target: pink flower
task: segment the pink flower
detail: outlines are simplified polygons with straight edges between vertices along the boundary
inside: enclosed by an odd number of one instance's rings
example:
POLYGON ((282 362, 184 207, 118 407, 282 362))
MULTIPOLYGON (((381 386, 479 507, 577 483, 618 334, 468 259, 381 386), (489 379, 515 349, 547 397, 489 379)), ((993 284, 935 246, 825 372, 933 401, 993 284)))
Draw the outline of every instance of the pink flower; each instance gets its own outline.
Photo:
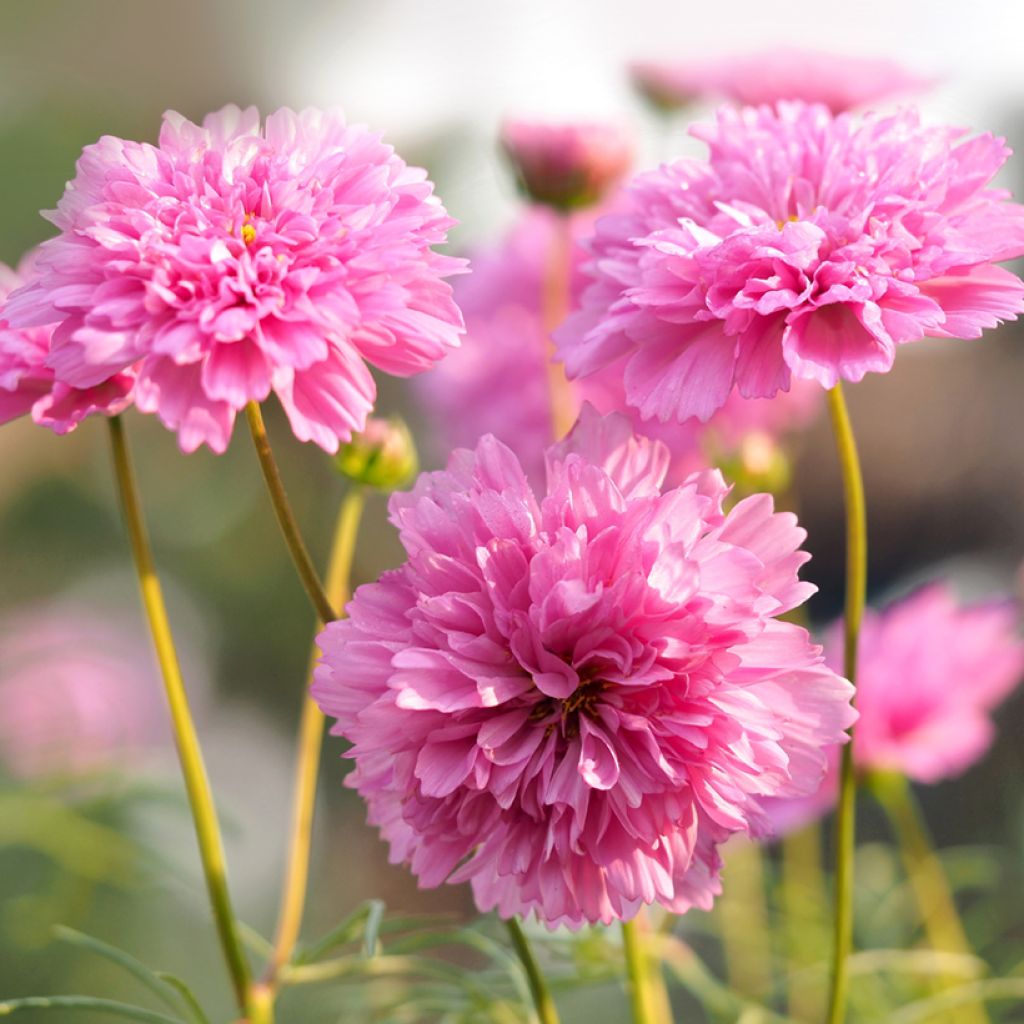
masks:
MULTIPOLYGON (((70 432, 87 416, 93 413, 117 415, 131 404, 134 375, 131 367, 94 386, 77 388, 56 380, 47 363, 50 350, 52 330, 47 327, 13 328, 0 320, 0 425, 27 414, 37 423, 48 427, 60 435, 70 432)), ((16 272, 0 262, 0 303, 11 293, 32 277, 35 253, 30 253, 16 272)))
POLYGON ((20 778, 82 773, 128 765, 167 738, 156 667, 142 634, 137 637, 112 623, 111 618, 74 602, 23 610, 0 623, 0 766, 20 778))
MULTIPOLYGON (((549 344, 542 309, 544 279, 561 225, 558 214, 540 207, 528 208, 499 244, 472 253, 472 273, 457 280, 454 294, 466 318, 467 334, 460 349, 415 382, 415 390, 431 420, 432 432, 444 454, 459 446, 472 447, 484 434, 492 433, 515 452, 531 480, 543 479, 544 449, 554 440, 547 366, 549 344)), ((668 479, 676 483, 686 474, 707 465, 710 450, 732 453, 748 435, 758 433, 776 441, 807 424, 818 412, 823 401, 820 389, 811 382, 794 381, 790 391, 770 400, 746 400, 735 393, 706 426, 692 419, 682 427, 643 420, 626 405, 621 365, 613 365, 569 386, 574 416, 586 400, 604 413, 619 410, 632 414, 636 431, 667 443, 673 457, 668 479)), ((567 224, 572 238, 570 290, 570 306, 577 307, 586 282, 581 268, 587 256, 581 241, 593 231, 594 215, 588 211, 572 215, 567 224)))
POLYGON ((185 452, 205 443, 219 453, 226 449, 237 411, 276 392, 299 439, 313 441, 330 452, 362 426, 376 396, 367 361, 388 373, 407 375, 426 369, 457 344, 462 321, 443 277, 461 268, 461 262, 436 254, 430 247, 444 242, 450 222, 421 169, 410 168, 365 127, 347 125, 339 112, 277 110, 262 128, 257 110, 228 106, 196 125, 172 112, 165 115, 158 146, 105 137, 85 150, 57 211, 50 215, 62 234, 41 246, 38 281, 11 298, 6 315, 18 327, 56 323, 49 362, 58 380, 79 388, 95 387, 139 362, 135 403, 176 431, 185 452))
POLYGON ((710 145, 710 162, 682 160, 638 177, 629 188, 630 210, 598 222, 581 310, 557 335, 569 376, 585 376, 624 359, 625 398, 646 418, 707 420, 735 388, 745 397, 769 397, 788 389, 793 378, 813 380, 825 388, 891 368, 897 346, 926 336, 973 338, 1024 310, 1024 282, 995 263, 1024 254, 1024 208, 987 184, 1010 153, 1003 141, 987 135, 962 140, 959 129, 922 127, 915 112, 853 121, 849 115, 831 116, 824 107, 782 102, 775 108, 721 109, 716 122, 692 130, 710 145))
POLYGON ((757 105, 785 100, 797 100, 825 105, 835 114, 899 95, 923 90, 932 84, 932 80, 915 74, 894 61, 804 50, 791 47, 775 47, 769 50, 709 60, 636 62, 629 68, 634 85, 656 105, 673 109, 701 98, 726 99, 745 105, 757 105))
MULTIPOLYGON (((929 784, 960 775, 986 753, 995 735, 990 712, 1024 679, 1024 643, 1017 634, 1018 610, 1010 600, 960 606, 948 585, 938 583, 922 588, 880 612, 867 611, 861 634, 856 698, 859 715, 854 741, 854 760, 860 772, 898 772, 915 781, 929 784)), ((807 800, 773 802, 771 809, 777 831, 784 832, 823 815, 834 805, 838 789, 838 751, 832 751, 830 770, 819 792, 807 800)), ((830 629, 826 646, 827 663, 836 668, 842 665, 842 623, 830 629)))
POLYGON ((478 906, 507 916, 532 912, 551 926, 627 918, 654 900, 675 911, 708 906, 719 889, 717 845, 734 833, 760 834, 769 826, 761 805, 765 797, 814 791, 824 769, 823 753, 853 720, 849 685, 829 669, 803 629, 775 618, 805 600, 814 588, 797 580, 804 534, 791 514, 774 514, 769 495, 757 495, 722 513, 727 488, 717 472, 696 473, 674 490, 660 490, 670 457, 663 445, 635 436, 622 416, 600 417, 588 406, 568 439, 549 449, 547 493, 535 495, 512 452, 491 436, 453 455, 446 471, 422 475, 412 492, 393 495, 389 509, 408 556, 404 565, 356 591, 345 620, 326 627, 312 694, 352 745, 349 785, 361 792, 396 861, 408 863, 424 887, 470 880, 478 906))
POLYGON ((501 139, 504 150, 515 170, 524 192, 534 201, 564 210, 589 206, 601 201, 630 168, 633 160, 633 144, 629 133, 623 126, 610 123, 548 123, 507 119, 502 128, 501 139))

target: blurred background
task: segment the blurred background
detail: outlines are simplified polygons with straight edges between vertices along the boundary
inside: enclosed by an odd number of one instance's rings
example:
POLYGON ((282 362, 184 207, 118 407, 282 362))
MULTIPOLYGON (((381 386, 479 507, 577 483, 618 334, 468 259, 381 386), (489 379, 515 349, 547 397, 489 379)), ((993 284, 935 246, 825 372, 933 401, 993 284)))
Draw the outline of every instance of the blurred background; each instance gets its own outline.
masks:
MULTIPOLYGON (((54 206, 83 146, 105 133, 154 141, 165 108, 195 119, 227 102, 260 107, 334 105, 381 130, 409 162, 426 165, 458 227, 455 250, 493 238, 515 215, 519 201, 496 148, 496 126, 505 114, 631 121, 645 161, 697 151, 680 122, 670 139, 630 91, 625 65, 635 58, 685 59, 785 44, 894 59, 940 81, 921 101, 927 117, 1006 135, 1015 147, 1024 131, 1024 4, 865 0, 853 5, 572 0, 503 2, 180 0, 173 4, 124 0, 5 3, 0 45, 0 258, 10 263, 51 232, 37 211, 54 206)), ((127 947, 145 961, 189 978, 220 1021, 229 1013, 191 836, 114 497, 103 423, 93 419, 64 439, 23 420, 0 429, 0 673, 30 672, 38 706, 16 719, 0 682, 0 887, 0 997, 77 990, 116 995, 122 982, 51 942, 51 926, 62 921, 127 947), (38 716, 61 716, 61 689, 35 689, 105 658, 104 678, 123 673, 140 708, 126 707, 123 695, 98 696, 95 714, 132 754, 130 771, 64 761, 43 775, 16 757, 18 738, 38 716), (80 633, 53 637, 70 620, 80 633)), ((227 827, 231 878, 241 916, 265 935, 272 927, 290 783, 292 744, 313 622, 280 540, 244 430, 225 456, 182 455, 153 417, 127 416, 149 523, 187 665, 200 731, 227 827)), ((901 351, 895 370, 850 389, 870 497, 872 597, 885 597, 937 575, 952 575, 965 596, 1014 590, 1024 547, 1024 347, 1015 324, 975 342, 930 342, 901 351)), ((472 910, 465 890, 418 891, 406 871, 391 868, 357 798, 343 789, 338 745, 326 744, 308 934, 323 932, 369 896, 403 912, 472 910)), ((1017 878, 1024 841, 1020 695, 999 710, 1000 739, 982 766, 922 795, 940 844, 990 848, 989 882, 1017 878)), ((841 492, 827 424, 820 422, 803 441, 795 474, 796 495, 814 556, 806 575, 821 587, 810 614, 823 623, 840 607, 843 550, 841 492)), ((315 555, 323 559, 343 484, 319 450, 297 444, 270 409, 270 427, 291 495, 315 555)), ((378 497, 368 506, 353 581, 367 581, 399 560, 400 552, 378 497)), ((292 1020, 336 1020, 359 997, 334 991, 294 1010, 292 1020)), ((424 425, 407 384, 387 381, 379 408, 424 425)), ((1000 933, 1019 949, 1024 933, 1018 889, 1000 933)), ((1005 186, 1024 193, 1024 160, 1009 163, 1005 186)), ((881 834, 868 812, 864 836, 881 834)), ((605 1020, 623 1019, 614 998, 605 1020)))

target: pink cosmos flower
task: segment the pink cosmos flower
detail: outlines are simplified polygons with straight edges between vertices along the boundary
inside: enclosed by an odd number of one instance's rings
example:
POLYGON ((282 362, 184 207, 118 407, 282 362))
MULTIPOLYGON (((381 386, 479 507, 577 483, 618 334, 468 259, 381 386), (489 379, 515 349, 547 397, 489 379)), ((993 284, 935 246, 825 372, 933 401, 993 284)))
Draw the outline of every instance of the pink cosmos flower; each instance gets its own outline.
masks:
MULTIPOLYGON (((472 273, 456 280, 455 297, 466 318, 467 334, 460 349, 415 382, 415 390, 431 421, 432 433, 444 455, 456 447, 470 447, 489 432, 513 450, 532 480, 543 479, 544 449, 554 440, 547 366, 549 344, 543 314, 544 279, 558 232, 565 228, 554 211, 535 206, 527 209, 499 243, 472 253, 472 273)), ((707 465, 709 451, 732 453, 753 433, 776 441, 805 426, 820 411, 822 390, 809 381, 794 381, 791 389, 772 400, 746 400, 735 393, 706 426, 695 420, 666 428, 654 421, 643 421, 625 402, 621 365, 613 365, 569 386, 573 417, 587 400, 603 413, 620 410, 632 414, 636 431, 667 443, 673 457, 668 479, 676 483, 685 475, 707 465)), ((595 214, 588 211, 571 215, 567 223, 571 238, 570 306, 576 308, 587 282, 581 268, 587 256, 581 241, 593 232, 595 214)))
POLYGON ((276 392, 298 437, 332 451, 361 427, 376 397, 367 362, 391 374, 408 375, 428 368, 457 343, 462 321, 443 277, 461 268, 462 262, 436 254, 431 247, 444 242, 450 223, 422 170, 409 167, 365 127, 347 125, 340 112, 278 110, 261 126, 257 110, 228 106, 196 125, 173 112, 165 115, 158 146, 107 137, 86 148, 58 209, 49 215, 62 233, 40 247, 37 281, 11 298, 5 316, 20 328, 56 323, 48 364, 58 380, 80 389, 100 385, 138 362, 136 404, 176 431, 185 452, 205 443, 219 453, 227 447, 237 411, 276 392))
POLYGON ((393 495, 389 509, 408 556, 404 565, 356 591, 345 620, 326 627, 312 694, 351 746, 355 768, 346 781, 368 801, 370 818, 390 844, 392 862, 407 862, 424 887, 470 880, 478 906, 507 916, 532 912, 551 926, 628 918, 644 903, 659 902, 675 911, 709 906, 719 888, 716 846, 733 833, 762 834, 765 797, 814 791, 824 769, 823 753, 853 720, 850 685, 829 669, 803 629, 775 618, 805 600, 813 588, 797 578, 804 532, 763 493, 721 511, 727 488, 718 472, 696 473, 675 490, 661 491, 670 456, 663 444, 636 437, 623 416, 601 417, 588 406, 569 438, 549 449, 547 492, 536 496, 512 452, 491 436, 453 455, 446 471, 422 475, 412 492, 393 495))
POLYGON ((27 609, 0 621, 0 760, 3 770, 22 778, 81 773, 124 766, 168 738, 153 657, 143 639, 114 625, 110 618, 72 601, 45 607, 27 609))
MULTIPOLYGON (((56 380, 47 363, 50 350, 52 330, 47 327, 13 328, 0 319, 0 425, 28 413, 37 424, 46 426, 59 434, 69 433, 87 416, 93 413, 117 415, 131 404, 135 372, 129 367, 94 386, 77 388, 56 380)), ((35 253, 29 253, 16 272, 0 262, 0 302, 4 301, 10 292, 26 283, 32 275, 35 253)))
POLYGON ((769 397, 788 389, 794 376, 827 387, 891 368, 897 346, 926 336, 971 338, 1024 310, 1024 282, 994 263, 1024 255, 1024 208, 988 183, 1010 153, 1003 141, 988 135, 964 139, 959 129, 924 127, 913 111, 855 121, 848 115, 832 116, 823 106, 781 102, 776 108, 721 109, 715 123, 691 129, 710 146, 710 161, 681 160, 637 177, 628 190, 630 210, 598 222, 581 310, 557 335, 569 376, 585 376, 624 359, 625 397, 646 418, 707 420, 735 388, 745 397, 769 397))
POLYGON ((746 105, 771 104, 783 99, 825 104, 835 114, 904 94, 920 91, 933 84, 932 80, 915 74, 896 62, 879 58, 867 58, 788 47, 775 47, 769 50, 708 60, 636 62, 629 67, 633 83, 643 95, 658 106, 674 109, 700 99, 727 99, 746 105))
POLYGON ((610 190, 628 171, 633 161, 633 144, 629 132, 621 125, 602 122, 572 123, 549 123, 508 119, 501 128, 502 145, 516 172, 523 190, 533 200, 565 211, 590 206, 602 200, 610 190))
MULTIPOLYGON (((961 774, 985 754, 995 735, 990 712, 1024 679, 1024 643, 1017 633, 1019 614, 1014 602, 1003 600, 961 606, 946 583, 938 583, 922 588, 880 612, 868 611, 862 628, 857 682, 858 722, 854 740, 854 757, 859 772, 898 772, 915 781, 930 784, 961 774)), ((777 829, 782 833, 823 815, 834 805, 838 789, 838 750, 830 754, 830 770, 819 792, 807 800, 773 802, 772 815, 777 829)), ((826 660, 833 668, 842 665, 842 623, 831 628, 826 645, 826 660)))

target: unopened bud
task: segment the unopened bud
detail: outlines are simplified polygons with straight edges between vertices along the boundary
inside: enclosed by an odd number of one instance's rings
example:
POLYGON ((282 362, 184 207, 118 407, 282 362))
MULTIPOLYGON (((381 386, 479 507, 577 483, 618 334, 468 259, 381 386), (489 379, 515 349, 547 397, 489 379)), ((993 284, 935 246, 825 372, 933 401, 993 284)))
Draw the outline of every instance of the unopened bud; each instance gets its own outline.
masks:
POLYGON ((389 492, 400 489, 411 480, 418 470, 418 459, 412 435, 403 420, 397 417, 368 419, 364 431, 341 448, 335 458, 336 467, 345 476, 356 483, 389 492))
POLYGON ((624 127, 610 123, 577 123, 551 124, 523 121, 505 121, 501 134, 501 142, 505 153, 514 169, 521 189, 530 199, 566 212, 599 203, 630 168, 633 158, 632 140, 624 127))

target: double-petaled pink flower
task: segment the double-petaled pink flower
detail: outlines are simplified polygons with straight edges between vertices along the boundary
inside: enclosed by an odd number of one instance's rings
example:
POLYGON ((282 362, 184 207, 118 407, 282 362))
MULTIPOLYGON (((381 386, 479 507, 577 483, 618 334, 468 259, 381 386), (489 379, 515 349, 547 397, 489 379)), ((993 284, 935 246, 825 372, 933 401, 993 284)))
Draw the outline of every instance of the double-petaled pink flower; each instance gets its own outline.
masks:
POLYGON ((624 417, 599 418, 589 407, 568 439, 548 450, 548 489, 536 496, 513 453, 491 436, 453 455, 446 471, 423 475, 411 492, 393 495, 389 509, 408 555, 404 565, 356 591, 347 619, 326 627, 312 694, 350 743, 355 767, 347 782, 364 796, 396 862, 408 863, 424 887, 470 880, 479 907, 507 916, 532 912, 550 925, 623 919, 654 900, 676 911, 710 904, 719 886, 717 845, 734 833, 760 834, 769 826, 762 805, 766 797, 807 793, 819 786, 826 751, 853 721, 849 685, 827 667, 805 631, 776 617, 804 601, 813 588, 798 579, 804 535, 791 514, 773 512, 771 497, 757 494, 722 512, 727 489, 717 472, 696 473, 672 491, 660 489, 670 457, 662 444, 635 437, 624 417))
MULTIPOLYGON (((13 328, 0 318, 0 425, 23 415, 30 415, 35 422, 62 434, 72 431, 86 416, 95 413, 114 415, 124 410, 130 404, 134 382, 134 370, 128 367, 93 386, 77 388, 57 380, 48 363, 53 329, 47 327, 13 328)), ((0 263, 0 303, 12 291, 32 280, 35 253, 30 253, 16 272, 0 263)))
MULTIPOLYGON (((581 241, 593 231, 594 214, 579 212, 562 224, 557 213, 536 206, 526 210, 500 242, 472 254, 472 273, 457 279, 454 294, 465 316, 467 332, 460 349, 415 382, 416 391, 431 419, 432 430, 446 454, 458 446, 472 447, 484 434, 491 433, 513 450, 532 480, 543 478, 544 450, 553 440, 552 398, 548 382, 549 336, 542 309, 546 275, 551 272, 550 254, 557 248, 560 231, 567 230, 570 237, 569 306, 577 307, 586 282, 581 267, 587 257, 581 241)), ((809 381, 794 381, 790 391, 769 400, 745 400, 735 392, 706 426, 693 419, 681 426, 644 421, 625 404, 621 365, 615 364, 571 385, 560 397, 572 403, 574 417, 585 400, 604 413, 619 410, 632 414, 636 431, 665 442, 672 455, 670 482, 707 465, 711 451, 732 454, 751 433, 777 441, 808 424, 822 406, 821 390, 809 381)))
MULTIPOLYGON (((1019 612, 1012 600, 998 600, 962 605, 944 582, 923 588, 879 611, 867 610, 859 643, 856 702, 859 714, 853 750, 857 772, 897 772, 916 782, 929 784, 960 775, 983 756, 995 738, 991 711, 1024 679, 1024 643, 1018 634, 1019 612)), ((825 813, 834 805, 838 788, 838 752, 830 755, 830 770, 817 794, 806 800, 772 802, 771 812, 778 831, 787 831, 825 813)), ((827 663, 838 669, 842 662, 843 641, 841 623, 830 629, 825 647, 827 663)))
POLYGON ((682 160, 637 177, 628 190, 629 209, 598 221, 581 312, 560 331, 560 347, 570 376, 586 376, 624 359, 625 399, 646 418, 707 420, 735 389, 745 397, 767 397, 789 388, 793 378, 812 380, 825 387, 890 369, 898 346, 927 336, 971 338, 1024 310, 1024 282, 995 263, 1024 254, 1024 208, 989 183, 1010 153, 1002 140, 986 135, 965 139, 958 129, 925 127, 911 110, 889 117, 834 117, 823 107, 781 102, 776 108, 721 109, 715 123, 691 129, 711 147, 709 161, 682 160))
POLYGON ((451 223, 423 171, 409 167, 365 127, 348 125, 340 112, 278 110, 262 126, 256 109, 226 107, 197 125, 172 112, 165 115, 158 146, 105 137, 87 149, 52 219, 62 233, 40 247, 37 281, 11 298, 4 316, 17 327, 55 324, 48 364, 59 382, 81 389, 101 385, 137 365, 135 401, 140 410, 157 413, 187 452, 205 443, 219 453, 227 447, 237 411, 276 392, 297 436, 331 451, 362 426, 376 396, 367 362, 391 374, 408 375, 430 367, 457 343, 462 321, 444 279, 462 263, 434 252, 451 223))
POLYGON ((836 114, 904 94, 920 91, 933 83, 931 79, 915 74, 896 62, 882 58, 868 58, 788 47, 774 47, 768 50, 716 58, 667 61, 640 61, 631 65, 630 74, 636 88, 656 106, 672 109, 703 99, 729 100, 742 104, 757 105, 790 99, 823 104, 836 114))

